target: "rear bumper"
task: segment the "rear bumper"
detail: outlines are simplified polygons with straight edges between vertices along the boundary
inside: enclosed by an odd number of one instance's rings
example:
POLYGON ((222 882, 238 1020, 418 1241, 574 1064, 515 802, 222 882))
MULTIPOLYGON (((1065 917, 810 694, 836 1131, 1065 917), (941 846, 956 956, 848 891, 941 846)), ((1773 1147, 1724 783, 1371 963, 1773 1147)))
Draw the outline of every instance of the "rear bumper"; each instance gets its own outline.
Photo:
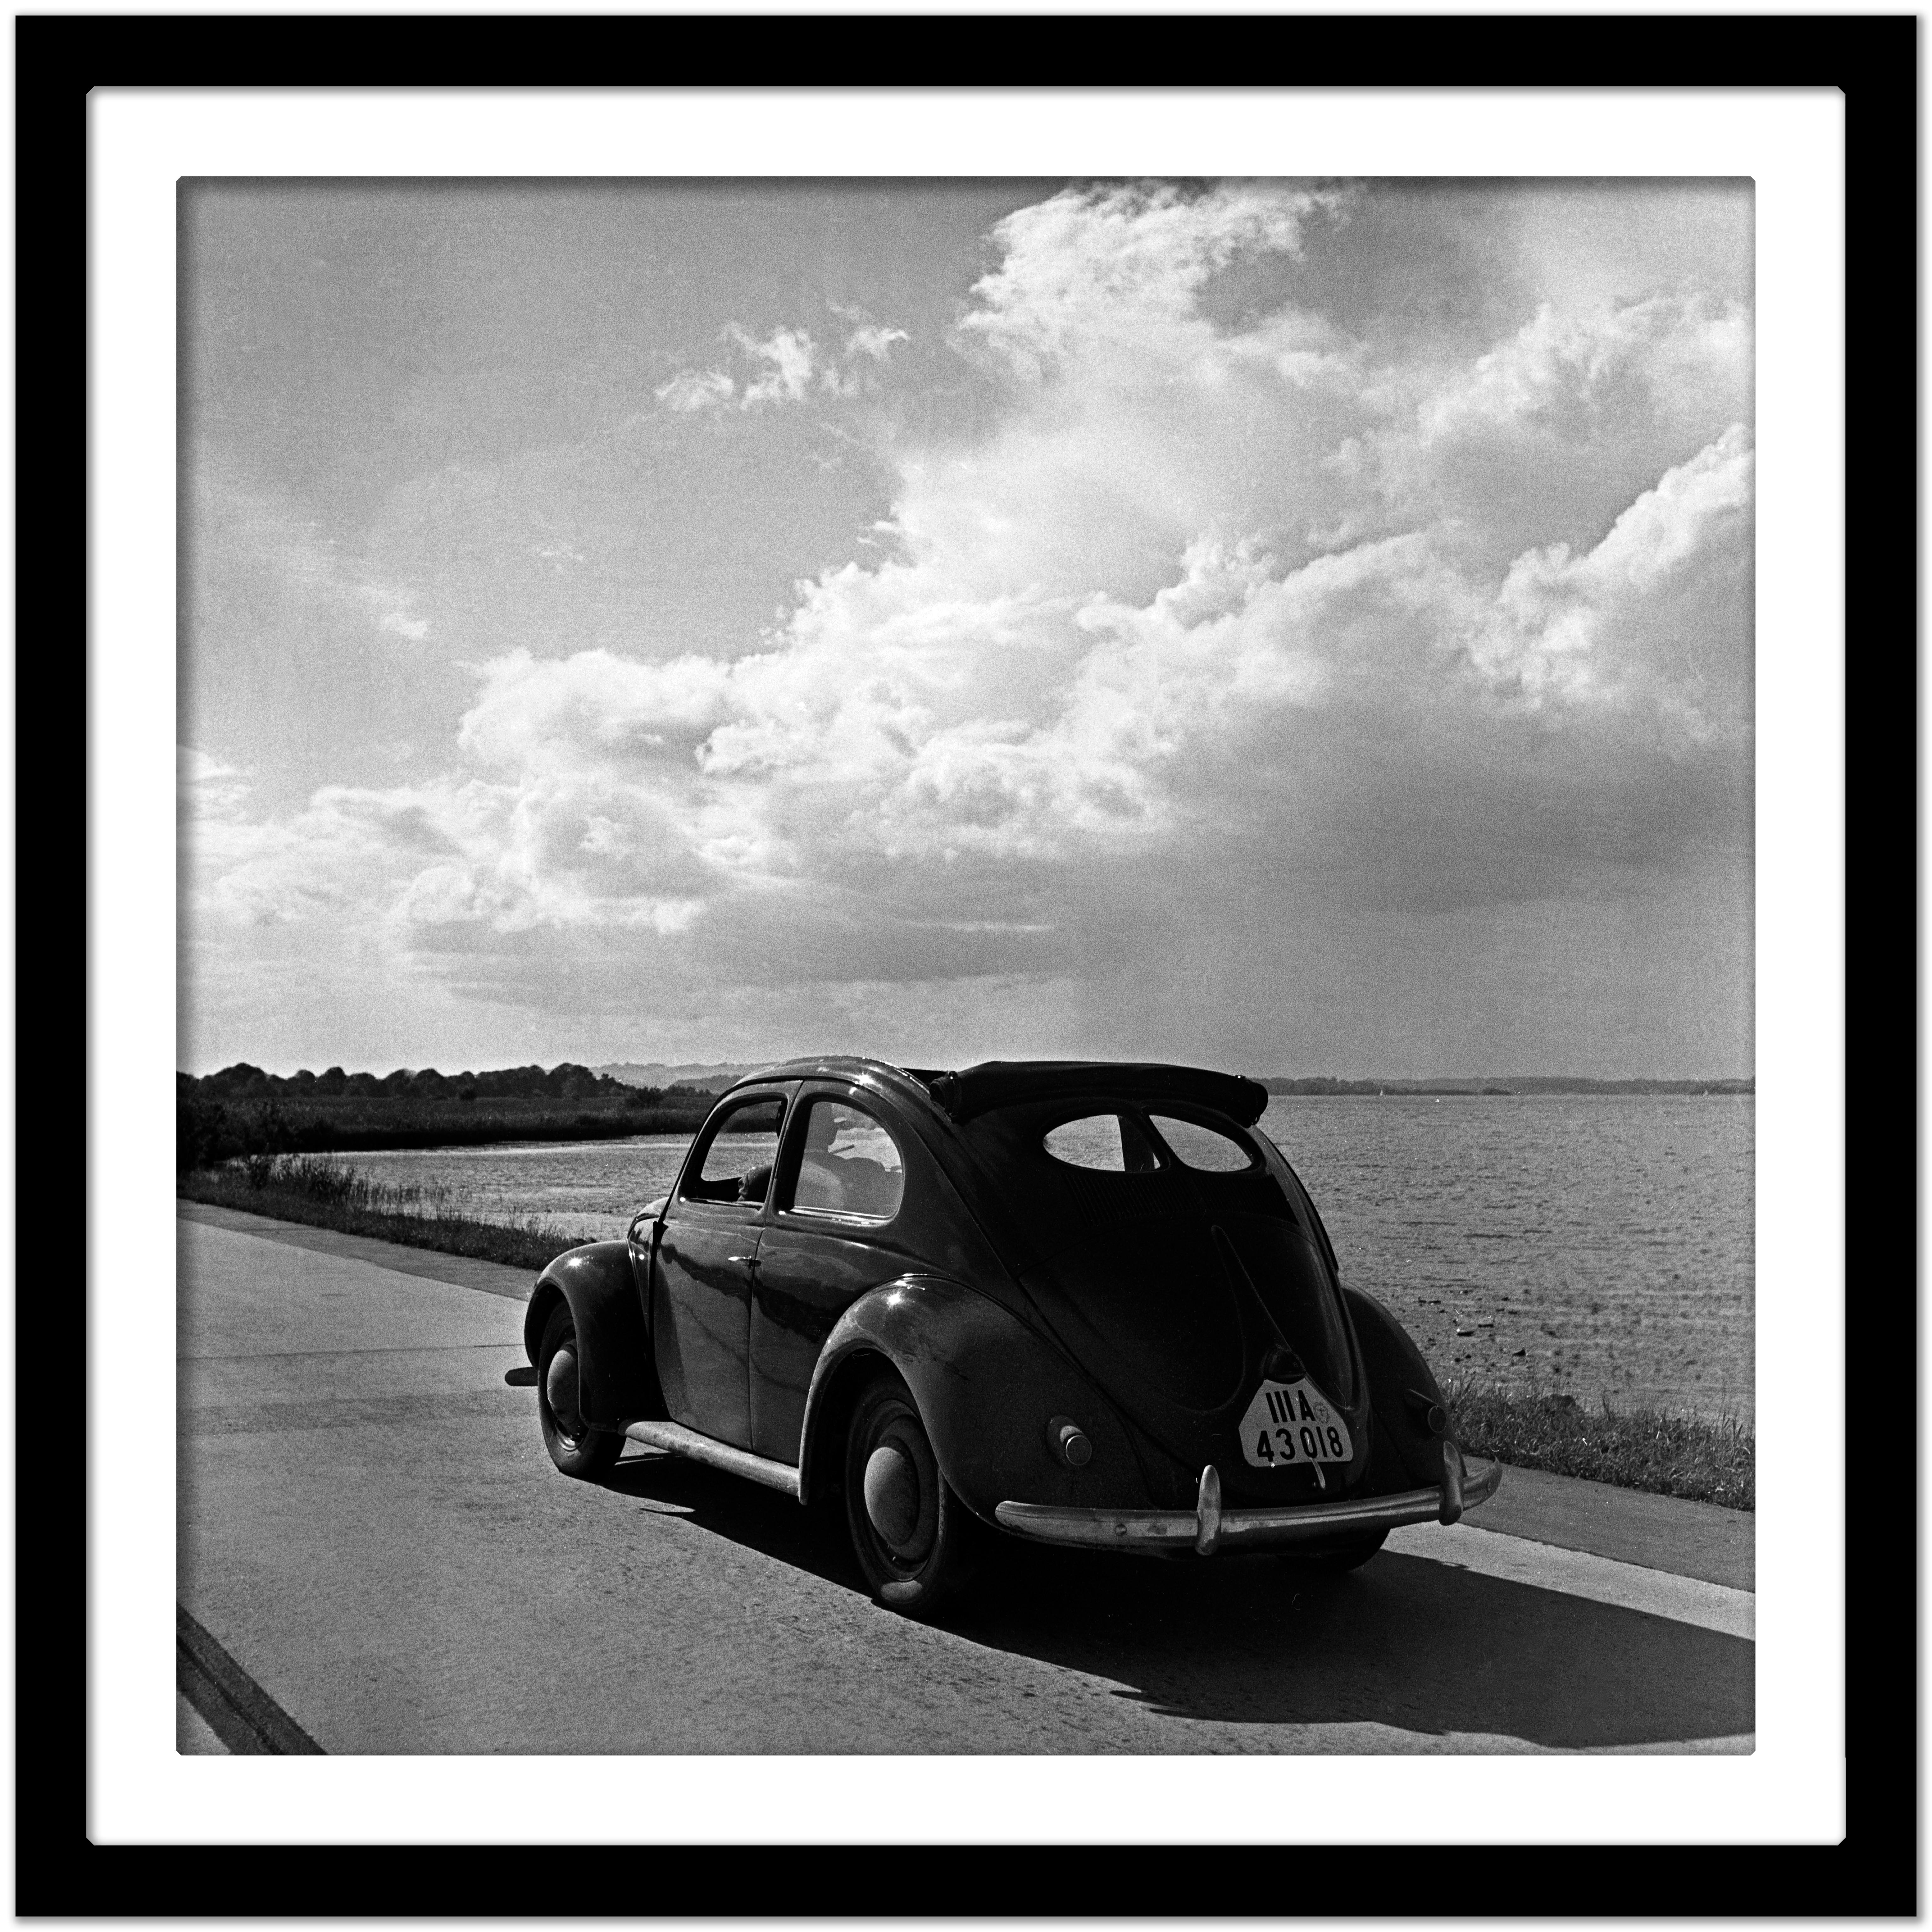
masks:
POLYGON ((1006 1502, 997 1506, 994 1519, 1001 1527, 1024 1538, 1056 1544, 1143 1551, 1192 1548, 1203 1556, 1224 1549, 1267 1548, 1323 1543, 1354 1534, 1432 1520, 1448 1523, 1495 1493, 1502 1475, 1500 1464, 1465 1460, 1454 1444, 1444 1444, 1444 1482, 1439 1486, 1340 1502, 1268 1508, 1222 1510, 1219 1477, 1212 1465, 1203 1472, 1196 1508, 1191 1510, 1094 1510, 1006 1502))

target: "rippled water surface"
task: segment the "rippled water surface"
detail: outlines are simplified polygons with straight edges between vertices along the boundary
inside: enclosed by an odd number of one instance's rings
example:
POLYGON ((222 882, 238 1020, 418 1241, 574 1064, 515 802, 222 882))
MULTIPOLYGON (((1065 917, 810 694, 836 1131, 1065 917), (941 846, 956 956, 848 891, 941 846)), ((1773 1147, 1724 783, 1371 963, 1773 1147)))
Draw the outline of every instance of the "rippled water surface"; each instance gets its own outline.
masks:
POLYGON ((1328 1226, 1346 1280, 1384 1300, 1405 1322, 1440 1376, 1471 1376, 1714 1414, 1754 1417, 1754 1100, 1748 1096, 1552 1096, 1275 1100, 1262 1124, 1298 1169, 1328 1226))
MULTIPOLYGON (((1346 1279, 1384 1300, 1408 1327, 1439 1376, 1496 1379, 1623 1401, 1753 1418, 1754 1101, 1748 1096, 1276 1097, 1261 1124, 1299 1171, 1328 1228, 1346 1279)), ((632 1213, 671 1185, 689 1137, 650 1136, 625 1142, 356 1155, 352 1161, 374 1178, 446 1189, 451 1208, 488 1219, 542 1216, 586 1238, 622 1234, 632 1213)))

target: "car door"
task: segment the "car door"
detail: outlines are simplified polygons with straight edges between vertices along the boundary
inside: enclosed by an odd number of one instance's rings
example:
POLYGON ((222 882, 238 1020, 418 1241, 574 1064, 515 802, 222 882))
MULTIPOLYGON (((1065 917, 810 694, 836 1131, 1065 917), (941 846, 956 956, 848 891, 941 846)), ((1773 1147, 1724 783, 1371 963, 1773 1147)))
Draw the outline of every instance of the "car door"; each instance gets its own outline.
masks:
POLYGON ((736 1098, 711 1118, 688 1157, 668 1204, 657 1250, 653 1328, 658 1376, 671 1418, 707 1436, 742 1448, 751 1446, 749 1342, 751 1292, 769 1184, 788 1094, 779 1089, 758 1089, 736 1098))
POLYGON ((901 1141, 883 1114, 847 1089, 806 1088, 794 1102, 770 1216, 759 1250, 751 1312, 751 1446, 759 1454, 793 1465, 799 1462, 806 1394, 826 1336, 845 1308, 866 1291, 904 1272, 911 1262, 894 1232, 905 1203, 907 1166, 901 1141))

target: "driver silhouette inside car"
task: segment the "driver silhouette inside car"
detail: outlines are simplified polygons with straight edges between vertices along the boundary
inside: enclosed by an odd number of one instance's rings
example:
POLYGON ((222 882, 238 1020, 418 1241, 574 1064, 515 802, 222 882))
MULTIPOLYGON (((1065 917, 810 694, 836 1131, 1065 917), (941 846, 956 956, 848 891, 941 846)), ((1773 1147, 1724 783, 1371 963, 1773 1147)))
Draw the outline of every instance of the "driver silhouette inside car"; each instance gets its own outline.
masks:
POLYGON ((812 1106, 806 1120, 805 1142, 796 1186, 794 1190, 794 1205, 802 1208, 841 1210, 849 1206, 846 1179, 850 1162, 832 1153, 842 1124, 836 1108, 822 1104, 812 1106))
MULTIPOLYGON (((793 1205, 834 1208, 842 1204, 843 1187, 838 1175, 842 1164, 830 1159, 830 1150, 838 1128, 832 1109, 821 1106, 812 1108, 807 1119, 806 1142, 793 1205)), ((748 1202, 763 1202, 769 1190, 774 1166, 768 1162, 746 1172, 739 1183, 738 1199, 748 1202)))
MULTIPOLYGON (((835 1142, 850 1120, 840 1119, 840 1109, 823 1104, 813 1106, 806 1120, 805 1142, 790 1205, 796 1208, 885 1217, 896 1211, 900 1192, 896 1169, 850 1149, 835 1152, 835 1142)), ((773 1168, 767 1163, 746 1172, 739 1181, 737 1198, 745 1202, 762 1202, 768 1192, 773 1168)))
POLYGON ((858 1150, 850 1142, 841 1148, 834 1144, 844 1132, 857 1136, 860 1146, 873 1137, 886 1138, 872 1120, 841 1107, 822 1104, 814 1106, 806 1121, 806 1140, 793 1201, 796 1207, 880 1218, 891 1216, 898 1206, 902 1184, 896 1168, 858 1150))

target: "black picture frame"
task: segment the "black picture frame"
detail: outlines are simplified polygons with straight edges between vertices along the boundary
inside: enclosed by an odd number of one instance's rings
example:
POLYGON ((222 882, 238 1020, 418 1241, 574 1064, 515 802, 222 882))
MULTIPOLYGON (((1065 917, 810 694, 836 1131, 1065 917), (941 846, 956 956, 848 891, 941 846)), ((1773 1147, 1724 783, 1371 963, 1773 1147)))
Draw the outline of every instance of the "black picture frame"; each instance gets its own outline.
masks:
MULTIPOLYGON (((1850 1323, 1860 1438, 1846 1468, 1846 1834, 1838 1846, 1470 1847, 1424 1844, 1360 1850, 1222 1846, 918 1847, 574 1847, 566 1864, 542 1848, 94 1846, 86 1839, 87 1520, 75 1482, 73 1376, 50 1373, 43 1302, 28 1292, 50 1266, 38 1215, 16 1228, 16 1908, 22 1916, 1162 1916, 1319 1913, 1639 1916, 1702 1909, 1736 1916, 1916 1912, 1916 1404, 1869 1388, 1870 1315, 1850 1323)), ((656 83, 706 71, 719 18, 38 16, 16 20, 16 910, 23 917, 16 1001, 18 1094, 71 1092, 71 1070, 53 1064, 82 998, 57 932, 86 922, 73 832, 44 822, 56 739, 46 720, 88 712, 90 674, 83 654, 36 650, 62 557, 85 577, 88 467, 70 399, 87 390, 87 94, 93 86, 568 86, 614 74, 656 83)), ((1847 500, 1848 637, 1916 635, 1916 484, 1900 372, 1916 368, 1918 21, 1912 16, 1203 16, 1064 20, 1029 23, 1028 84, 1221 86, 1238 36, 1244 86, 1292 74, 1295 86, 1627 87, 1841 88, 1846 101, 1847 500)), ((1848 892, 1846 1058, 1862 1087, 1900 1058, 1897 1041, 1916 999, 1914 939, 1876 930, 1862 884, 1881 851, 1897 880, 1896 830, 1917 822, 1898 794, 1916 764, 1912 704, 1876 702, 1867 676, 1851 681, 1848 892)), ((1847 1096, 1847 1280, 1907 1294, 1891 1230, 1916 1192, 1916 1136, 1847 1096)), ((869 22, 902 74, 944 74, 949 86, 1012 83, 1011 40, 932 16, 869 22)), ((832 78, 824 22, 791 15, 734 38, 734 84, 797 86, 832 78)), ((16 1201, 70 1199, 72 1155, 62 1136, 18 1144, 16 1201)), ((1883 1346, 1910 1363, 1916 1321, 1892 1308, 1883 1346)), ((90 1270, 126 1266, 124 1256, 92 1254, 90 1270)))

